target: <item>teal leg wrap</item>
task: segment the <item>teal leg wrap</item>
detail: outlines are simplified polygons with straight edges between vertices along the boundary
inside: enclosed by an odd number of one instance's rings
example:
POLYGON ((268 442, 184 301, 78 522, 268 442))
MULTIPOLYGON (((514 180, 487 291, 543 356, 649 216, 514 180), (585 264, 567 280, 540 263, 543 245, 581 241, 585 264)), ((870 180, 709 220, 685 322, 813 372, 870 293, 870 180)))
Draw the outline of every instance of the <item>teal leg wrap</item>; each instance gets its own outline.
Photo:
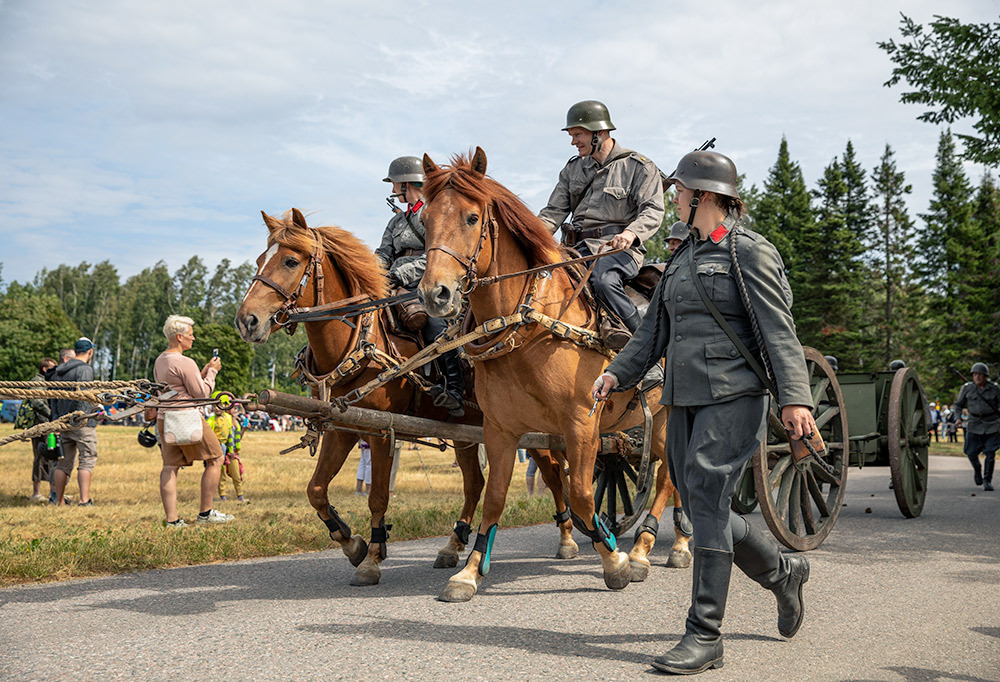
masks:
POLYGON ((616 551, 616 538, 609 530, 603 520, 602 520, 595 511, 594 519, 596 530, 601 535, 600 540, 609 551, 616 551))
POLYGON ((477 533, 473 551, 479 551, 483 556, 478 568, 479 573, 483 576, 487 575, 490 569, 491 555, 492 549, 498 526, 497 524, 493 524, 488 530, 486 534, 477 533))

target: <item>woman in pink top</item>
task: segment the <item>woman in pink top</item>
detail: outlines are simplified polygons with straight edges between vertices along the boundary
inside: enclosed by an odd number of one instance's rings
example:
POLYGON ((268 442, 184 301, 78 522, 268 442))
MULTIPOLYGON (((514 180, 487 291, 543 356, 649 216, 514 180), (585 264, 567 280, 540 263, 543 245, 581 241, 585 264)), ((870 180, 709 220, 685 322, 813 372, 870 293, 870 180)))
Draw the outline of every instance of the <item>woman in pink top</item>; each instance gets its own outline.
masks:
MULTIPOLYGON (((157 430, 163 462, 160 478, 160 491, 168 527, 179 528, 188 525, 177 514, 177 474, 179 469, 201 459, 206 463, 201 482, 201 506, 197 521, 201 523, 222 523, 232 520, 232 516, 212 509, 212 498, 220 478, 223 455, 218 439, 203 419, 203 436, 200 442, 187 445, 174 445, 165 443, 163 437, 163 412, 171 408, 160 408, 157 418, 157 430)), ((167 388, 178 392, 177 398, 205 399, 209 397, 215 386, 215 377, 221 366, 220 360, 215 356, 199 371, 195 361, 182 355, 194 344, 193 319, 171 314, 164 323, 163 332, 168 340, 168 348, 155 360, 154 377, 157 382, 166 384, 167 388)))

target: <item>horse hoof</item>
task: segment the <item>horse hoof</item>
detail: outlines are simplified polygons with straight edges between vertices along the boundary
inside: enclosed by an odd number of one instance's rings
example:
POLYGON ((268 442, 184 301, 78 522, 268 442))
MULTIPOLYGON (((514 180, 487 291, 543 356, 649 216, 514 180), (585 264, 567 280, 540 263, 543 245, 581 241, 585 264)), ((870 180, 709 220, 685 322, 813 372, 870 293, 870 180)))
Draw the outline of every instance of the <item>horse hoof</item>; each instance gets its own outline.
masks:
POLYGON ((560 545, 556 554, 555 558, 567 560, 577 558, 579 551, 578 546, 574 545, 560 545))
POLYGON ((634 561, 630 561, 630 582, 642 582, 647 578, 649 570, 649 563, 646 564, 634 561))
POLYGON ((458 555, 446 554, 438 554, 433 566, 435 568, 452 568, 457 566, 458 560, 458 555))
POLYGON ((449 582, 445 589, 437 599, 443 602, 456 603, 470 601, 476 592, 476 587, 467 583, 449 582))
POLYGON ((351 538, 350 544, 355 546, 354 552, 350 551, 348 545, 343 546, 344 551, 353 567, 358 567, 364 560, 368 553, 368 544, 360 535, 356 535, 351 538))
POLYGON ((692 561, 692 556, 690 552, 683 552, 676 550, 672 550, 669 555, 667 563, 667 567, 672 568, 690 568, 692 561))
POLYGON ((623 589, 629 585, 631 581, 631 574, 630 563, 627 558, 623 557, 619 567, 610 572, 604 571, 604 580, 607 587, 612 590, 619 590, 623 589))
POLYGON ((380 582, 381 572, 378 567, 374 567, 374 570, 357 570, 350 583, 353 586, 369 586, 376 585, 380 582))

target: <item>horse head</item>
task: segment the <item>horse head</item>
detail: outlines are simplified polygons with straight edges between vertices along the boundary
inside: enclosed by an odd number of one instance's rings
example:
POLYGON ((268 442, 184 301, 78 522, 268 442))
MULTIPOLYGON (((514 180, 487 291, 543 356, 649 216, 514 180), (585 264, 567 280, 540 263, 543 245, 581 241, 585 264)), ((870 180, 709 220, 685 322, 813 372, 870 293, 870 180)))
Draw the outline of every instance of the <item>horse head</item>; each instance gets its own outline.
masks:
POLYGON ((258 268, 235 316, 235 327, 246 342, 262 343, 282 325, 281 316, 291 306, 301 307, 315 304, 315 287, 308 286, 309 280, 317 277, 316 267, 322 268, 323 237, 308 228, 304 215, 295 207, 279 219, 262 212, 263 220, 269 231, 267 249, 256 258, 258 268))

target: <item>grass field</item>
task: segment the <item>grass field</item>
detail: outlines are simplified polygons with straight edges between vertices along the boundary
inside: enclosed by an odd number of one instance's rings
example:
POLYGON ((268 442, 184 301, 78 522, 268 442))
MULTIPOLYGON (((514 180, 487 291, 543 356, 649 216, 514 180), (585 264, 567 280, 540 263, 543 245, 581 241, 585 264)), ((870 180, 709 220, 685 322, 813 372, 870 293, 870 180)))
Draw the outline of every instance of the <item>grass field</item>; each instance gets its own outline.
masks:
MULTIPOLYGON (((92 486, 93 507, 35 505, 29 502, 31 463, 30 444, 17 442, 0 448, 0 587, 64 579, 328 549, 332 546, 326 529, 308 503, 304 492, 315 462, 304 449, 280 456, 279 451, 298 442, 301 433, 246 432, 242 447, 247 505, 218 501, 216 507, 237 517, 229 524, 208 527, 195 525, 201 464, 180 471, 178 483, 179 512, 192 526, 178 531, 166 528, 157 485, 161 466, 158 448, 144 449, 136 443, 137 428, 102 426, 98 427, 99 455, 92 486)), ((461 474, 452 465, 454 451, 441 452, 428 446, 415 451, 405 444, 386 521, 393 524, 392 541, 448 534, 461 507, 461 474)), ((550 522, 554 510, 551 496, 527 497, 524 482, 525 464, 518 464, 501 524, 506 527, 550 522)), ((366 497, 353 495, 359 454, 356 448, 331 486, 331 500, 353 529, 368 538, 369 518, 366 497)), ((67 496, 79 499, 75 475, 67 487, 67 496)), ((1 424, 0 438, 14 432, 11 424, 1 424)), ((230 500, 234 499, 231 482, 227 484, 230 500)))

